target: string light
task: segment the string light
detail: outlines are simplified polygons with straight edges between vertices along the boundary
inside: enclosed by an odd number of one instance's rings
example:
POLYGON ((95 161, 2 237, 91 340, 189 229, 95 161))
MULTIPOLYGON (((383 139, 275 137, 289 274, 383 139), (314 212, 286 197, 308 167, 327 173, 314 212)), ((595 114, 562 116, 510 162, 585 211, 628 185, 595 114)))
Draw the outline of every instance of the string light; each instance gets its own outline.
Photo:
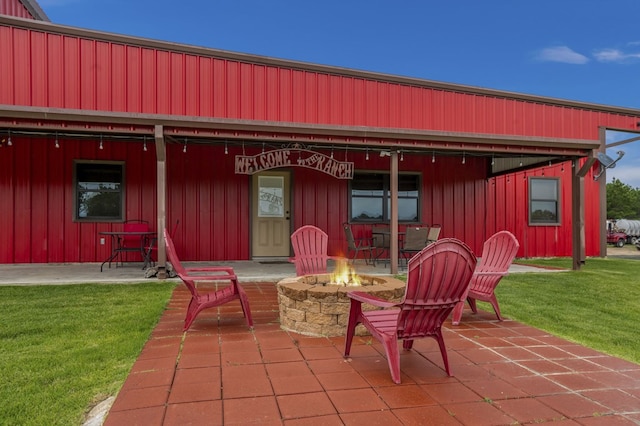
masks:
POLYGON ((186 153, 187 151, 187 138, 185 138, 183 150, 183 153, 186 153))
POLYGON ((263 141, 262 146, 262 152, 264 155, 265 149, 265 144, 263 141))
POLYGON ((436 161, 435 152, 432 152, 432 163, 435 163, 436 161))
POLYGON ((519 165, 521 168, 523 165, 522 156, 521 154, 519 165))
POLYGON ((143 137, 143 151, 145 152, 147 151, 146 136, 145 134, 143 137))
POLYGON ((12 146, 11 132, 9 129, 8 133, 7 146, 12 146))
POLYGON ((495 165, 495 157, 496 156, 492 155, 491 166, 495 165))
POLYGON ((332 159, 334 158, 334 154, 333 147, 332 145, 330 157, 332 159))
POLYGON ((404 161, 404 156, 402 151, 399 153, 401 154, 400 157, 400 161, 404 161))
POLYGON ((104 136, 100 135, 100 139, 99 148, 101 150, 103 150, 104 146, 103 148, 103 137, 104 136))
POLYGON ((225 140, 225 144, 224 153, 227 154, 228 154, 227 140, 226 142, 225 140))
POLYGON ((56 131, 55 136, 55 142, 54 144, 55 148, 60 148, 59 142, 58 139, 58 134, 56 131))
POLYGON ((463 153, 462 160, 462 164, 465 164, 466 163, 466 159, 464 151, 463 153))
POLYGON ((365 160, 367 160, 368 162, 369 158, 369 150, 367 147, 366 151, 365 160))

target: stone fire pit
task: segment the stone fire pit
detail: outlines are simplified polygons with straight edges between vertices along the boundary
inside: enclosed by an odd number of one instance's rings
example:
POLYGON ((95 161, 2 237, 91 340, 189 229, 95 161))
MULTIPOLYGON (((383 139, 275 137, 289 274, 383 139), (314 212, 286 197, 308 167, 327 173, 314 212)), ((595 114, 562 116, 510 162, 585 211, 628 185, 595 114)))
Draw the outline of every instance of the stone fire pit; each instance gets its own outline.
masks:
MULTIPOLYGON (((347 293, 351 291, 363 291, 383 299, 391 301, 400 301, 405 292, 405 283, 397 279, 390 277, 359 275, 360 286, 331 284, 331 274, 319 274, 282 279, 277 285, 281 327, 286 330, 312 336, 344 336, 348 319, 350 303, 347 293)), ((367 334, 364 328, 360 324, 356 330, 357 335, 367 334)), ((377 309, 370 305, 364 304, 363 309, 377 309)))

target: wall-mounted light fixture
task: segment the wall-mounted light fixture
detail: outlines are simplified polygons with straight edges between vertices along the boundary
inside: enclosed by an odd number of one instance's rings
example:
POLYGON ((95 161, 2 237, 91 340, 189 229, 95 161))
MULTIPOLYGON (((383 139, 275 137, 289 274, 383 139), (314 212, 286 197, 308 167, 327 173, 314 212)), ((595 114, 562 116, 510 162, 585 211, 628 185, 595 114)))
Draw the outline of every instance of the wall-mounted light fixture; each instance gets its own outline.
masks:
POLYGON ((594 176, 594 180, 598 180, 599 177, 603 174, 606 169, 613 168, 615 167, 617 162, 625 155, 625 151, 617 151, 618 158, 614 160, 610 157, 604 153, 600 152, 597 153, 597 158, 601 165, 599 173, 594 176))

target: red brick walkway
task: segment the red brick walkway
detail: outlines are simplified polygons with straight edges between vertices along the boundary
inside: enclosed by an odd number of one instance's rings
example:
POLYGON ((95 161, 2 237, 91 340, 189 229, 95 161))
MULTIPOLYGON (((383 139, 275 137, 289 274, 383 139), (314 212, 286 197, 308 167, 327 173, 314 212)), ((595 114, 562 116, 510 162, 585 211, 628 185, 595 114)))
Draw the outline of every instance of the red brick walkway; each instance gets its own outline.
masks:
POLYGON ((488 312, 475 315, 466 310, 460 327, 446 325, 445 336, 453 377, 446 377, 435 339, 415 341, 413 351, 401 352, 402 385, 392 383, 382 346, 366 338, 356 339, 348 361, 342 357, 344 339, 306 337, 279 329, 276 288, 273 283, 243 284, 249 295, 255 326, 253 331, 248 331, 238 301, 201 313, 187 334, 181 331, 189 295, 183 286, 177 287, 168 307, 132 369, 109 413, 104 425, 218 425, 249 424, 272 425, 497 425, 550 423, 566 425, 640 425, 640 366, 569 342, 528 326, 512 321, 497 322, 488 312))

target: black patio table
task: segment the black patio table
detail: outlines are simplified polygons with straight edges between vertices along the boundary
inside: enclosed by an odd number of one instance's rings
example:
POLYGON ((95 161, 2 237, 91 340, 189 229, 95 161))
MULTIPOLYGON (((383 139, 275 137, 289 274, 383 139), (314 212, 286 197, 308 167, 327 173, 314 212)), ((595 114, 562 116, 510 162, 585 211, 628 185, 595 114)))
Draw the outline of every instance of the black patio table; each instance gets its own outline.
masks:
MULTIPOLYGON (((100 269, 101 273, 105 263, 109 263, 109 268, 111 268, 112 261, 125 252, 139 252, 143 262, 142 270, 147 267, 150 261, 149 253, 151 249, 147 243, 150 239, 150 237, 156 234, 154 231, 101 231, 98 235, 110 236, 112 250, 110 256, 102 262, 100 269), (127 236, 138 236, 140 239, 140 243, 139 247, 127 247, 123 245, 123 242, 127 236)), ((123 262, 121 257, 121 263, 123 262)))

